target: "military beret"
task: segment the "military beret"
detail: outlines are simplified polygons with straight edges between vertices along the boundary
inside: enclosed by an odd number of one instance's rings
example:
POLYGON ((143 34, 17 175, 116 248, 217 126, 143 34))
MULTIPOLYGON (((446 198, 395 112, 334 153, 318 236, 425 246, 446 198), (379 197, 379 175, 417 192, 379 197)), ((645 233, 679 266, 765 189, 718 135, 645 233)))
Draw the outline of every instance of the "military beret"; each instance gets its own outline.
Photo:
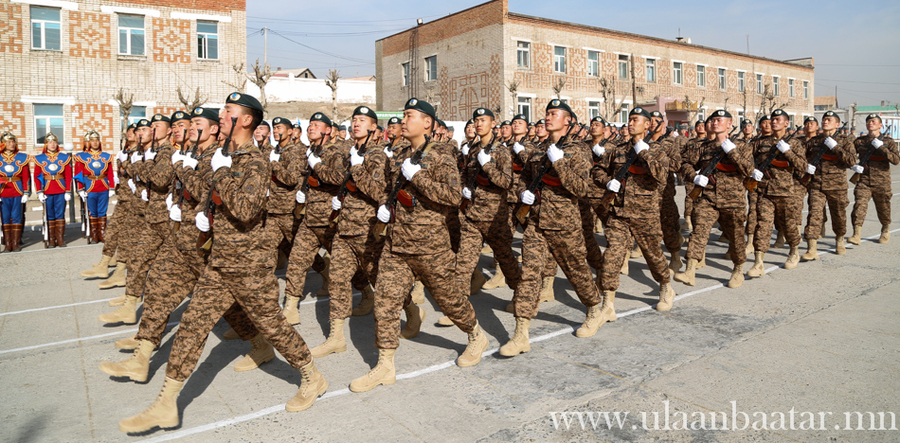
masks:
POLYGON ((552 99, 548 104, 545 111, 549 111, 553 109, 561 109, 567 111, 572 117, 577 119, 575 113, 571 109, 568 104, 561 100, 557 99, 552 99))
POLYGON ((270 128, 270 127, 269 123, 263 120, 261 120, 258 126, 264 126, 268 128, 270 128))
POLYGON ((89 130, 83 137, 85 141, 92 140, 98 140, 100 139, 100 135, 97 131, 93 130, 89 130))
POLYGON ((48 132, 45 136, 45 143, 47 142, 54 141, 58 142, 58 137, 54 134, 52 132, 48 132))
POLYGON ((534 127, 535 125, 535 123, 533 122, 528 122, 528 127, 534 127))
POLYGON ((436 115, 434 107, 429 103, 425 101, 415 98, 411 98, 405 103, 404 110, 412 109, 420 112, 425 114, 429 116, 433 119, 436 119, 436 115))
POLYGON ((545 125, 545 120, 543 119, 539 119, 536 123, 536 125, 545 125))
POLYGON ((825 118, 830 117, 834 118, 838 120, 839 123, 841 120, 838 114, 837 114, 833 111, 828 111, 824 113, 823 117, 822 115, 823 122, 825 118))
POLYGON ((289 128, 292 128, 292 123, 289 119, 281 117, 275 117, 272 121, 272 125, 274 126, 281 125, 285 126, 289 128))
POLYGON ((191 119, 190 118, 189 114, 183 111, 177 111, 171 115, 171 123, 174 123, 180 120, 185 120, 189 121, 191 119))
POLYGON ((771 118, 776 118, 774 117, 781 116, 788 117, 784 110, 780 109, 777 109, 773 111, 771 115, 771 118))
POLYGON ((126 131, 130 130, 134 130, 136 127, 136 123, 133 123, 127 126, 126 131))
POLYGON ((769 121, 771 119, 769 115, 763 115, 759 120, 760 123, 764 121, 769 121))
POLYGON ((263 113, 263 108, 259 100, 254 97, 247 94, 242 94, 238 92, 233 92, 227 97, 226 104, 232 103, 263 113))
POLYGON ((391 117, 388 121, 388 125, 393 125, 397 124, 397 125, 401 124, 401 119, 397 117, 391 117))
POLYGON ((299 123, 294 123, 292 126, 293 128, 298 129, 302 129, 299 123))
POLYGON ((804 123, 810 122, 814 122, 818 123, 818 120, 813 116, 808 116, 804 118, 804 123))
POLYGON ((493 113, 490 109, 484 108, 477 108, 473 113, 473 120, 478 117, 483 116, 489 116, 493 119, 495 117, 493 113))
POLYGON ((452 126, 448 126, 447 129, 448 133, 452 133, 455 132, 455 128, 452 126))
POLYGON ((524 114, 518 114, 513 117, 512 121, 521 120, 526 122, 527 123, 528 123, 528 119, 527 118, 524 114))
POLYGON ((646 110, 640 107, 634 107, 629 113, 629 117, 633 115, 637 115, 642 116, 648 119, 648 121, 651 117, 650 113, 646 110))
POLYGON ((354 109, 351 118, 360 115, 364 116, 369 117, 376 121, 378 120, 376 113, 370 108, 366 106, 359 106, 354 109))
POLYGON ((437 124, 441 127, 446 129, 447 127, 446 123, 442 120, 440 119, 436 119, 437 124))
POLYGON ((146 127, 150 127, 151 125, 149 120, 147 119, 142 119, 135 123, 135 127, 137 128, 146 127))
POLYGON ((196 107, 192 112, 192 118, 204 118, 212 122, 217 125, 219 124, 219 115, 218 109, 212 108, 200 107, 196 107))
POLYGON ((710 116, 713 117, 718 117, 733 118, 731 113, 726 110, 717 110, 710 116))
POLYGON ((698 120, 695 124, 695 127, 701 125, 705 124, 705 120, 701 118, 698 118, 698 120))
POLYGON ((0 136, 0 142, 5 142, 10 140, 15 141, 17 140, 16 136, 11 132, 7 131, 0 136))
POLYGON ((339 131, 346 131, 347 129, 348 128, 344 125, 339 125, 338 128, 339 131))
POLYGON ((385 129, 380 125, 378 125, 376 126, 377 130, 382 131, 385 129))
POLYGON ((497 124, 492 128, 498 130, 500 129, 500 126, 501 125, 497 124))
POLYGON ((162 121, 167 123, 171 123, 171 122, 170 118, 164 115, 160 114, 155 114, 151 119, 152 122, 157 122, 162 121))
POLYGON ((331 125, 332 128, 337 129, 339 128, 339 126, 337 122, 332 122, 331 125))
POLYGON ((310 118, 310 123, 316 121, 322 122, 329 126, 333 126, 333 125, 329 117, 328 117, 324 114, 320 112, 318 112, 313 114, 310 118))
POLYGON ((598 122, 605 125, 608 123, 600 116, 596 116, 591 119, 591 123, 598 122))
POLYGON ((875 114, 870 114, 866 117, 865 121, 867 122, 872 119, 877 119, 880 121, 882 121, 881 117, 879 115, 875 114))
POLYGON ((657 110, 650 112, 651 117, 656 118, 664 119, 662 113, 657 110))
POLYGON ((742 120, 741 124, 742 126, 746 126, 748 125, 752 126, 753 123, 752 122, 750 119, 746 119, 746 118, 742 120))
POLYGON ((469 119, 466 123, 466 127, 468 127, 470 125, 474 125, 474 119, 469 119))
POLYGON ((502 122, 500 126, 510 126, 511 124, 512 123, 508 120, 506 120, 502 122))

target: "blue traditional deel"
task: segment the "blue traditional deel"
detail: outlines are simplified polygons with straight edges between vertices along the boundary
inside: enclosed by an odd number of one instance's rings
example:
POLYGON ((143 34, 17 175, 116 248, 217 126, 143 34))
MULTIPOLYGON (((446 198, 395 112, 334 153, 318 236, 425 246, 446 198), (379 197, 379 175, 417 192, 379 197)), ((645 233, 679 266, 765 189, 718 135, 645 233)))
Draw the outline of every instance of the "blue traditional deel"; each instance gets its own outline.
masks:
POLYGON ((0 184, 2 184, 2 191, 0 194, 1 198, 21 196, 29 192, 29 177, 28 170, 29 156, 21 152, 10 153, 4 152, 0 156, 0 184))
POLYGON ((37 189, 48 195, 62 193, 66 191, 69 184, 66 179, 67 166, 69 166, 71 161, 71 155, 61 152, 54 153, 42 153, 34 156, 35 167, 34 174, 36 183, 40 187, 37 189))
POLYGON ((111 161, 112 156, 108 153, 100 151, 96 152, 88 151, 75 154, 76 163, 75 174, 75 179, 83 185, 83 189, 88 193, 95 192, 103 192, 107 191, 111 188, 110 177, 112 176, 111 161))

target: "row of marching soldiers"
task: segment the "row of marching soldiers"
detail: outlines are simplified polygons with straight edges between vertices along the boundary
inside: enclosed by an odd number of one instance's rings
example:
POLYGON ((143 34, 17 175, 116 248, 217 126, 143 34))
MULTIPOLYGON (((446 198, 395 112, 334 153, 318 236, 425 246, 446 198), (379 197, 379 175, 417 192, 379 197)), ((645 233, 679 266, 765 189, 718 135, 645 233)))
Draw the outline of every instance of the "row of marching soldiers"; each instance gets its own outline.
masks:
MULTIPOLYGON (((114 377, 146 382, 153 350, 160 344, 170 313, 191 293, 191 300, 175 335, 161 394, 148 409, 119 423, 121 431, 138 432, 179 426, 176 398, 198 361, 208 335, 221 316, 233 327, 227 334, 251 342, 251 351, 234 365, 237 371, 252 370, 280 353, 301 375, 300 390, 285 404, 288 411, 306 410, 329 387, 313 360, 346 350, 344 331, 348 317, 374 312, 378 362, 370 371, 349 383, 355 393, 396 382, 394 356, 402 338, 416 338, 425 315, 412 293, 417 280, 427 289, 445 317, 438 322, 454 325, 467 334, 468 344, 456 362, 461 368, 478 364, 490 343, 468 298, 479 275, 477 264, 484 242, 490 246, 506 284, 515 291, 508 309, 517 320, 513 337, 499 349, 507 358, 530 350, 528 330, 546 291, 546 282, 560 266, 587 312, 575 336, 591 337, 603 323, 616 320, 614 305, 620 272, 636 241, 660 287, 656 310, 671 310, 675 296, 670 277, 692 284, 712 226, 717 220, 730 241, 735 272, 728 286, 739 286, 743 279, 746 187, 755 182, 757 223, 754 243, 760 264, 774 225, 785 233, 795 253, 800 218, 795 176, 810 173, 815 181, 832 172, 827 165, 811 166, 803 145, 786 135, 787 115, 777 110, 772 117, 772 131, 749 142, 731 137, 731 115, 719 110, 709 120, 709 137, 689 142, 682 152, 679 140, 668 135, 661 116, 636 108, 630 112, 626 136, 616 136, 598 119, 587 141, 577 134, 576 114, 562 101, 552 99, 533 139, 523 115, 513 120, 509 138, 494 133, 495 117, 486 107, 475 110, 461 149, 446 141, 432 105, 412 98, 404 106, 404 118, 389 121, 386 141, 376 139, 377 115, 368 107, 357 107, 351 118, 351 142, 333 141, 329 117, 317 112, 310 119, 307 146, 300 142, 291 121, 277 116, 271 123, 277 146, 255 146, 251 136, 262 120, 262 107, 254 97, 233 92, 222 111, 201 108, 140 121, 129 135, 128 148, 119 155, 121 203, 113 217, 123 214, 118 254, 127 264, 126 293, 118 310, 100 317, 108 323, 134 323, 136 305, 144 296, 144 308, 137 335, 116 342, 116 348, 134 350, 129 360, 101 363, 101 370, 114 377), (309 267, 316 269, 319 250, 329 250, 329 329, 326 341, 310 350, 292 325, 300 322, 297 309, 309 267), (700 188, 694 205, 686 271, 681 272, 679 218, 673 202, 675 173, 700 188), (281 307, 275 271, 279 255, 287 257, 285 304, 281 307), (523 230, 520 266, 511 248, 516 225, 523 230), (594 238, 595 218, 603 222, 607 246, 603 252, 594 238), (352 287, 362 290, 363 298, 354 310, 352 287), (671 243, 665 234, 674 223, 677 236, 671 243), (660 243, 673 255, 667 265, 660 243), (408 319, 401 329, 401 311, 408 319)), ((872 126, 869 137, 857 139, 854 147, 864 155, 871 150, 897 163, 896 145, 872 126)), ((876 172, 888 170, 874 154, 862 168, 860 186, 882 187, 876 172)), ((820 141, 836 154, 850 145, 827 127, 820 141)))

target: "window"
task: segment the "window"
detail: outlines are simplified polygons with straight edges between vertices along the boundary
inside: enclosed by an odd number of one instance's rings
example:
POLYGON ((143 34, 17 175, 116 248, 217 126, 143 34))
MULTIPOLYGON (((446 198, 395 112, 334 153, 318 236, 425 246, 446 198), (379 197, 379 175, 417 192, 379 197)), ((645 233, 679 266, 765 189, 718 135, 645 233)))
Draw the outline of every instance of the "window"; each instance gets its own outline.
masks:
POLYGON ((145 51, 144 17, 139 15, 123 15, 118 15, 119 41, 119 54, 126 55, 135 55, 140 56, 144 55, 145 51))
POLYGON ((588 51, 588 76, 595 76, 593 77, 599 76, 599 52, 595 51, 588 51))
POLYGON ((706 113, 706 107, 699 109, 697 114, 698 118, 698 120, 706 120, 706 116, 705 111, 706 113))
POLYGON ((32 49, 49 50, 60 51, 60 10, 56 8, 51 8, 35 6, 31 6, 30 9, 32 33, 32 49))
POLYGON ((517 44, 517 66, 520 68, 530 68, 530 43, 528 42, 519 41, 517 44))
POLYGON ((726 70, 723 68, 719 68, 718 71, 718 79, 719 89, 721 90, 725 90, 726 88, 726 70))
POLYGON ((789 128, 794 127, 795 123, 795 115, 793 114, 789 114, 789 128))
POLYGON ((517 102, 517 113, 525 115, 529 122, 531 120, 531 106, 532 100, 528 97, 518 97, 517 102))
POLYGON ((425 81, 432 81, 437 80, 437 56, 425 57, 425 81))
POLYGON ((741 111, 738 111, 738 121, 742 121, 743 120, 745 116, 745 112, 743 110, 739 110, 741 111))
POLYGON ((205 59, 214 60, 218 59, 218 45, 217 22, 211 21, 197 21, 198 51, 198 59, 205 59))
POLYGON ((45 141, 45 137, 48 132, 53 132, 59 139, 58 141, 61 146, 64 142, 64 138, 65 134, 64 129, 63 104, 34 104, 35 139, 38 145, 43 145, 45 141))
POLYGON ((619 119, 622 122, 627 122, 628 120, 628 115, 630 110, 628 104, 623 103, 621 106, 620 112, 619 119))
POLYGON ((696 70, 697 68, 697 86, 700 87, 706 87, 705 66, 701 65, 697 65, 696 70))
POLYGON ((588 103, 589 117, 591 119, 600 115, 600 102, 598 101, 589 101, 588 103))
POLYGON ((146 106, 132 106, 131 111, 129 115, 128 120, 123 122, 124 127, 122 129, 126 129, 128 125, 135 123, 140 120, 147 117, 146 112, 146 106))
POLYGON ((774 78, 773 76, 773 87, 775 97, 780 95, 780 77, 775 76, 774 78))
POLYGON ((745 72, 738 72, 738 91, 740 92, 744 92, 745 90, 745 72))
POLYGON ((808 99, 809 97, 809 82, 807 81, 803 81, 803 97, 804 99, 808 99))
POLYGON ((789 79, 789 97, 793 98, 795 95, 795 80, 793 79, 789 79))
POLYGON ((646 74, 646 81, 649 83, 656 83, 656 70, 655 59, 646 59, 646 64, 645 68, 646 74))
POLYGON ((624 54, 618 54, 618 73, 619 79, 629 79, 629 56, 624 54))
POLYGON ((673 62, 673 83, 679 85, 683 84, 683 62, 673 62))
POLYGON ((763 75, 761 74, 756 74, 757 92, 758 94, 762 94, 764 90, 763 87, 763 75))
POLYGON ((554 71, 558 73, 566 73, 566 51, 565 47, 555 46, 554 49, 554 71))
POLYGON ((409 86, 410 84, 410 69, 409 62, 406 62, 401 64, 402 70, 402 85, 405 86, 409 86))

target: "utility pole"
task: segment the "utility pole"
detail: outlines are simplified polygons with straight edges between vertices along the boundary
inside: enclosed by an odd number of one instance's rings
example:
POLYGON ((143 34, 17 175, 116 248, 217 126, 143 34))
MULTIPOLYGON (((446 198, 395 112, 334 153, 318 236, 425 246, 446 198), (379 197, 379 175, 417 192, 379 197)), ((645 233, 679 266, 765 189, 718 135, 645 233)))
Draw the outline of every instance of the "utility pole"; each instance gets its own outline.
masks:
POLYGON ((264 39, 264 64, 266 65, 268 64, 267 59, 267 43, 268 29, 269 28, 265 27, 260 31, 263 33, 264 39))

